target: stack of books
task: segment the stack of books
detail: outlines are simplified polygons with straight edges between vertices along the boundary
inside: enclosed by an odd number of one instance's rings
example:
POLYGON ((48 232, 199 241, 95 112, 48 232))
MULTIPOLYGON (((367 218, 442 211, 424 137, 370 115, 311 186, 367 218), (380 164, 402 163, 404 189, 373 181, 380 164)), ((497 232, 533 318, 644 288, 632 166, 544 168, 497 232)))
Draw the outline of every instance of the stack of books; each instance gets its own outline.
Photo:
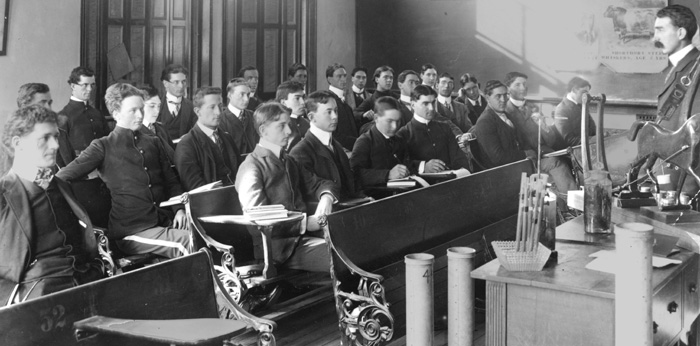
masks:
POLYGON ((417 182, 409 177, 406 178, 389 180, 387 183, 387 187, 415 187, 417 182))
POLYGON ((279 204, 274 204, 276 205, 259 206, 248 209, 244 211, 244 215, 251 220, 265 220, 283 218, 288 216, 288 212, 283 205, 279 204))

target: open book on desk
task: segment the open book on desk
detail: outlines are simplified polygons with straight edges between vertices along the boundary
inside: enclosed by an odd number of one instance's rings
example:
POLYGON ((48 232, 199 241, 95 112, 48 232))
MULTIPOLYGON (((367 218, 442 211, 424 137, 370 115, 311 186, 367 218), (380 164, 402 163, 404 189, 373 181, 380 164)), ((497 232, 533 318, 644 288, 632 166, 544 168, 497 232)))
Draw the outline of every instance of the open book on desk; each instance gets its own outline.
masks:
POLYGON ((463 168, 459 168, 461 169, 453 170, 448 170, 436 173, 420 173, 419 175, 420 177, 431 178, 443 178, 447 179, 451 178, 455 176, 458 178, 470 175, 472 174, 467 170, 463 168))
MULTIPOLYGON (((211 190, 224 185, 223 184, 222 181, 217 181, 212 183, 204 185, 186 192, 188 194, 192 194, 211 190)), ((182 204, 182 197, 184 194, 180 195, 174 196, 169 199, 160 203, 160 207, 165 207, 180 204, 182 204)))

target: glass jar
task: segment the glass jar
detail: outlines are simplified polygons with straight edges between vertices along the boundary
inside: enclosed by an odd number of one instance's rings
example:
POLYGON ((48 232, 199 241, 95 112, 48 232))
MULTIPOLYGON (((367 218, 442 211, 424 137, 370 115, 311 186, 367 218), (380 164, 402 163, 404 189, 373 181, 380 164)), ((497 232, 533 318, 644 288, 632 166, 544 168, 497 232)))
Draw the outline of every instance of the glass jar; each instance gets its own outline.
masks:
POLYGON ((612 190, 612 182, 607 171, 601 170, 593 170, 586 172, 584 179, 584 224, 586 233, 612 233, 611 220, 612 190))

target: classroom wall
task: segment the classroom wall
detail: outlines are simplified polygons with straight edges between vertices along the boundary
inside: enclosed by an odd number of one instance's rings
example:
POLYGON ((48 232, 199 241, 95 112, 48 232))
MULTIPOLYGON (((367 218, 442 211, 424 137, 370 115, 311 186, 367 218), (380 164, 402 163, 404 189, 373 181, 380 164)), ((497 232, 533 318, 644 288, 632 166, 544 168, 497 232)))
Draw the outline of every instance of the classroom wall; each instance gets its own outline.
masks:
MULTIPOLYGON (((383 64, 391 65, 397 73, 406 69, 420 70, 420 65, 429 62, 437 66, 438 73, 447 72, 457 78, 466 71, 474 74, 482 84, 491 79, 502 80, 507 72, 517 71, 529 74, 530 96, 536 98, 561 98, 565 93, 565 85, 571 77, 579 74, 593 83, 592 94, 606 93, 610 102, 605 114, 611 114, 609 125, 613 128, 628 128, 635 118, 634 114, 653 112, 658 91, 669 68, 659 73, 641 74, 628 74, 616 73, 602 65, 590 70, 585 59, 577 55, 580 68, 567 70, 551 67, 567 63, 560 56, 571 56, 565 41, 546 39, 561 29, 560 23, 575 19, 578 11, 603 12, 604 2, 580 0, 447 0, 435 1, 413 0, 357 0, 357 63, 366 66, 371 70, 383 64)), ((700 6, 696 0, 668 0, 670 4, 680 4, 690 7, 696 14, 700 14, 700 6)), ((613 24, 608 18, 601 25, 613 24)))
POLYGON ((355 6, 356 0, 318 0, 317 5, 317 55, 315 73, 311 72, 311 76, 315 75, 317 90, 324 90, 328 88, 328 84, 325 75, 325 71, 326 67, 336 62, 343 64, 349 74, 355 65, 356 35, 356 11, 355 6))
POLYGON ((80 64, 80 0, 12 0, 10 4, 8 33, 7 38, 7 55, 0 57, 0 124, 4 123, 8 114, 16 108, 17 91, 20 85, 30 82, 41 82, 49 85, 54 102, 53 110, 60 110, 67 102, 70 96, 70 90, 66 82, 71 70, 80 64))

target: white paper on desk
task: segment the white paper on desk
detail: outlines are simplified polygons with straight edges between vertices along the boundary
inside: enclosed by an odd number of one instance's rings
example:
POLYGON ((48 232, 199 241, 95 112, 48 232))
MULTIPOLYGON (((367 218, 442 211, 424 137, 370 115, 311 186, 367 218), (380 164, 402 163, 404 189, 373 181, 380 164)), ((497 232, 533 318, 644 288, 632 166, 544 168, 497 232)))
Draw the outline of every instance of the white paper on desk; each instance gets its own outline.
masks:
MULTIPOLYGON (((596 258, 584 267, 587 269, 615 274, 620 263, 616 259, 616 255, 615 251, 607 250, 601 250, 588 256, 596 258)), ((656 256, 652 256, 652 266, 655 268, 662 268, 668 265, 679 264, 683 261, 680 260, 672 259, 656 256)))

